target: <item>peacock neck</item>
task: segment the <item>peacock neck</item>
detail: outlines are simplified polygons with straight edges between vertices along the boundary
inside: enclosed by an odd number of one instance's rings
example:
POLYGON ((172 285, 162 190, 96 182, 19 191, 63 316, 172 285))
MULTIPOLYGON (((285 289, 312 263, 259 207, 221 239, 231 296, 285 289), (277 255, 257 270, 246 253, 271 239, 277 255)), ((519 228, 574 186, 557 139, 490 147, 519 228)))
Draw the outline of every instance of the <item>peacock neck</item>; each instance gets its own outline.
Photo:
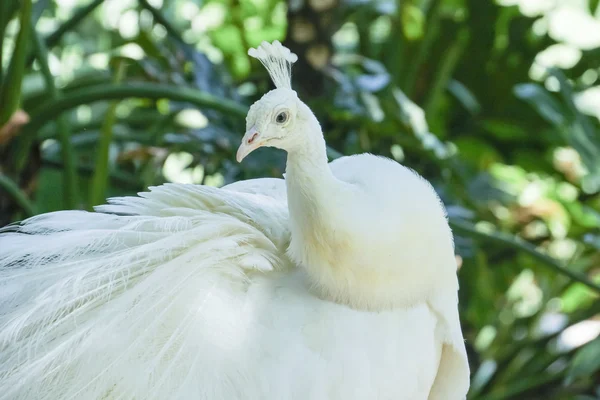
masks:
POLYGON ((317 188, 324 184, 329 183, 333 176, 329 167, 325 147, 325 142, 322 136, 307 140, 306 145, 288 154, 286 169, 286 174, 289 180, 295 181, 305 187, 312 187, 317 188))
POLYGON ((307 111, 311 114, 305 115, 304 119, 300 125, 302 131, 299 135, 302 139, 288 153, 286 169, 286 180, 289 194, 294 194, 312 203, 320 203, 322 195, 334 188, 337 181, 333 175, 329 166, 326 151, 326 145, 320 125, 310 110, 307 111))
POLYGON ((287 198, 290 216, 291 243, 289 249, 289 254, 296 263, 306 267, 315 284, 319 282, 320 266, 333 264, 335 256, 335 248, 344 217, 342 212, 345 199, 349 197, 344 183, 336 178, 333 174, 328 163, 325 141, 320 128, 316 119, 305 125, 300 133, 302 141, 288 152, 286 171, 287 198))

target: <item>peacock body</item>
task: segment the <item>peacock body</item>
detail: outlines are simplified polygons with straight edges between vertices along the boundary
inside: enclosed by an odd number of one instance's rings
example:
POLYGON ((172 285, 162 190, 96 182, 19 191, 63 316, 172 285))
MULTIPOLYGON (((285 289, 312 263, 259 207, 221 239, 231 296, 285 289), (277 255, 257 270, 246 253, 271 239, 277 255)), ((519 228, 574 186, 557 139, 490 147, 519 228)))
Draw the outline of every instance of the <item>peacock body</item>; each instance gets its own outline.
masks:
POLYGON ((328 164, 321 129, 315 116, 290 87, 289 71, 295 56, 277 42, 251 51, 268 69, 277 87, 252 106, 247 119, 247 131, 238 152, 239 161, 258 146, 274 146, 289 152, 285 179, 258 179, 238 182, 220 189, 197 185, 165 184, 133 197, 113 198, 94 212, 63 211, 41 215, 4 229, 0 237, 0 399, 199 399, 203 400, 270 399, 430 399, 457 400, 465 398, 469 383, 469 369, 457 311, 457 282, 452 238, 443 206, 431 186, 414 172, 392 161, 369 154, 345 157, 328 164))

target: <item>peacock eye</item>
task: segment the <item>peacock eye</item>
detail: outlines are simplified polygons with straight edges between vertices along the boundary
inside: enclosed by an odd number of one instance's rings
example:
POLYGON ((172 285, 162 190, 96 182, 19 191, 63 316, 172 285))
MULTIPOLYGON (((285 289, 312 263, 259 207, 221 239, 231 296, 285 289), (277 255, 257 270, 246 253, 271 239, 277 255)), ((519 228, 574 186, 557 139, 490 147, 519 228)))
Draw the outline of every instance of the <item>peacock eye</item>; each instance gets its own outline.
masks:
POLYGON ((276 121, 278 124, 282 124, 286 122, 288 120, 288 116, 287 112, 283 111, 284 112, 280 112, 276 117, 276 121))

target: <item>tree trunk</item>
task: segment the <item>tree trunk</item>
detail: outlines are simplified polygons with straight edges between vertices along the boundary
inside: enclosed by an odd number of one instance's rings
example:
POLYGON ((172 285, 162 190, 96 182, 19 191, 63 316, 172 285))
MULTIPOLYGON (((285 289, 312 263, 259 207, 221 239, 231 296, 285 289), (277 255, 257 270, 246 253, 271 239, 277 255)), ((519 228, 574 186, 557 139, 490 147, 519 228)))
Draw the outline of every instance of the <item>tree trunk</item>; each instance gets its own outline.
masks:
POLYGON ((295 90, 305 99, 322 96, 326 91, 327 77, 323 71, 330 63, 333 52, 332 36, 341 26, 341 21, 339 8, 341 0, 288 0, 288 25, 285 46, 298 55, 299 59, 294 68, 293 77, 295 90))

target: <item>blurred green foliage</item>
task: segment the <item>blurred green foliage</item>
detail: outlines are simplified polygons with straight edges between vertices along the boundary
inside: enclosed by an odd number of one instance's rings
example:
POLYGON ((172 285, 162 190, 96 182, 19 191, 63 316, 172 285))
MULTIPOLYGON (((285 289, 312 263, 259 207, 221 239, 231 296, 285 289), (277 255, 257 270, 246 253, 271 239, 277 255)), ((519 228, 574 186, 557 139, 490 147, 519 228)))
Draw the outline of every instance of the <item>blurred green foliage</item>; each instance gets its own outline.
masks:
POLYGON ((90 208, 106 197, 132 193, 168 181, 215 185, 258 176, 281 176, 285 155, 271 150, 259 150, 240 166, 234 162, 234 153, 242 133, 247 107, 271 87, 265 71, 245 53, 263 40, 281 39, 301 57, 294 71, 294 86, 323 122, 332 157, 367 151, 391 157, 416 169, 433 183, 447 205, 460 261, 461 313, 473 373, 470 399, 591 399, 600 397, 600 157, 600 8, 598 0, 375 0, 205 0, 56 0, 1 0, 0 5, 0 195, 0 226, 36 213, 68 208, 90 208))

